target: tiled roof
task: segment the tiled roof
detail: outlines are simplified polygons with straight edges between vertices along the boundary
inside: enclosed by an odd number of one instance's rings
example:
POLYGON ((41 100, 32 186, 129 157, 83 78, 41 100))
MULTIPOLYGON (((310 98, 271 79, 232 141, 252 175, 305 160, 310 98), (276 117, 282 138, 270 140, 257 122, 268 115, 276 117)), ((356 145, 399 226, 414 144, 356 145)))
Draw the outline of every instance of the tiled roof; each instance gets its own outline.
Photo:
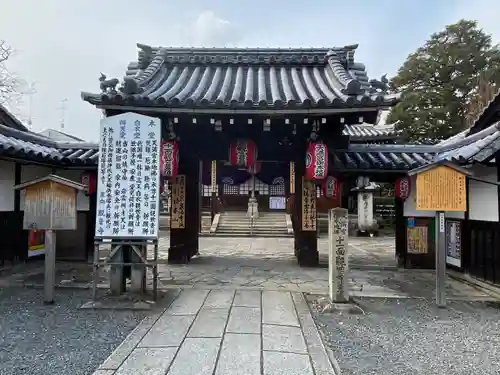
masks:
POLYGON ((357 125, 344 125, 343 135, 347 135, 351 137, 351 139, 358 139, 362 140, 367 139, 394 138, 398 137, 398 132, 394 130, 394 127, 390 125, 383 125, 383 126, 368 124, 361 124, 357 125))
POLYGON ((56 142, 35 133, 20 131, 0 125, 0 156, 18 157, 51 163, 75 165, 92 165, 97 163, 98 157, 98 145, 81 142, 56 142))
POLYGON ((439 149, 439 153, 438 160, 444 160, 455 161, 464 164, 474 162, 482 163, 491 160, 494 156, 496 152, 500 150, 500 121, 479 132, 468 136, 464 138, 458 136, 455 141, 438 145, 439 149))
POLYGON ((155 48, 139 44, 139 61, 130 64, 122 85, 117 92, 118 81, 110 82, 112 87, 102 87, 102 94, 82 93, 83 99, 93 104, 115 104, 177 108, 218 109, 291 109, 365 107, 387 107, 397 103, 399 96, 387 94, 387 81, 369 80, 364 65, 354 62, 354 52, 357 46, 347 46, 342 48, 296 49, 275 49, 155 48))
POLYGON ((19 120, 2 105, 0 103, 0 124, 2 124, 8 127, 19 130, 24 131, 28 131, 28 128, 23 125, 19 120))
POLYGON ((483 109, 478 115, 471 128, 471 131, 474 133, 481 130, 490 125, 494 122, 500 120, 500 89, 498 92, 483 109))
POLYGON ((348 170, 371 170, 404 171, 410 170, 426 164, 432 161, 435 155, 433 146, 394 145, 385 145, 351 144, 348 150, 336 150, 330 151, 329 167, 335 170, 347 169, 348 170))

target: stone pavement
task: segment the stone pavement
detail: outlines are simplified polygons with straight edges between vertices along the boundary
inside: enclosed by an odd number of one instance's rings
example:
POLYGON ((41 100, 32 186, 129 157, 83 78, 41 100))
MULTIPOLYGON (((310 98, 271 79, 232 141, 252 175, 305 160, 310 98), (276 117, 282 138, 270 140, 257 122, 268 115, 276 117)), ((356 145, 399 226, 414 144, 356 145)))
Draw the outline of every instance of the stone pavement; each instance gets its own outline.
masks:
MULTIPOLYGON (((274 290, 323 294, 328 294, 328 274, 326 266, 326 240, 320 239, 320 254, 324 261, 319 268, 303 268, 299 267, 293 253, 293 239, 283 238, 204 238, 200 240, 200 255, 196 257, 187 265, 169 265, 165 263, 159 265, 159 290, 165 290, 183 288, 218 289, 274 290)), ((397 269, 390 264, 394 257, 394 238, 380 238, 349 238, 350 262, 349 281, 351 293, 356 296, 392 298, 434 298, 435 282, 435 273, 431 270, 411 270, 397 269)), ((90 287, 92 280, 92 266, 87 264, 58 263, 56 281, 58 285, 72 287, 90 287)), ((491 296, 469 285, 448 277, 446 285, 447 298, 459 300, 490 300, 491 296)), ((0 286, 14 284, 43 285, 43 263, 39 268, 31 272, 16 274, 7 278, 0 278, 0 286)), ((109 283, 109 272, 105 269, 100 273, 99 287, 107 290, 109 283)), ((165 259, 168 246, 168 238, 160 238, 160 254, 165 259)), ((151 283, 150 273, 147 280, 151 283)))
POLYGON ((216 290, 204 290, 188 289, 182 291, 169 307, 162 313, 146 318, 99 368, 93 375, 210 375, 262 375, 328 375, 336 373, 324 347, 306 302, 301 293, 272 291, 216 290))

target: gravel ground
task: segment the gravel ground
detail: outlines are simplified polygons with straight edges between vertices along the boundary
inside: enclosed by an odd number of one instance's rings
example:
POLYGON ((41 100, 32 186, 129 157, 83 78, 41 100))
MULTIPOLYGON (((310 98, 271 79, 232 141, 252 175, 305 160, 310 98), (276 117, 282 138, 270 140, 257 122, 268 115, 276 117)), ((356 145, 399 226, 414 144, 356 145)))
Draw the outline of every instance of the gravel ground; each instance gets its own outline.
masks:
POLYGON ((438 309, 432 301, 420 299, 389 300, 385 299, 360 299, 359 303, 366 315, 321 314, 313 311, 313 314, 327 346, 331 349, 341 368, 343 375, 368 375, 372 374, 395 375, 445 375, 449 374, 458 375, 491 375, 500 373, 500 304, 458 301, 449 303, 446 309, 438 309))
POLYGON ((61 289, 56 290, 56 304, 52 306, 43 305, 43 291, 33 289, 8 288, 0 290, 0 375, 7 375, 83 375, 92 374, 95 370, 123 340, 128 334, 145 316, 145 312, 101 310, 81 310, 77 308, 90 299, 89 291, 61 289))

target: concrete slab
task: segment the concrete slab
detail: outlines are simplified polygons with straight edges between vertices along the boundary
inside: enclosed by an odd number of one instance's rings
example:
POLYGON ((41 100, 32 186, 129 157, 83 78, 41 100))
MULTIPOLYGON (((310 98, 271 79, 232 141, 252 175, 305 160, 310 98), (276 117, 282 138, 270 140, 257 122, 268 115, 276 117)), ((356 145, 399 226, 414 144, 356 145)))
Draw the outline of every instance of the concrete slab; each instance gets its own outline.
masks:
POLYGON ((179 350, 167 374, 168 375, 198 375, 213 374, 220 346, 221 340, 216 338, 186 338, 179 350))
POLYGON ((154 324, 159 317, 161 313, 157 313, 144 318, 139 324, 125 339, 114 351, 106 360, 100 367, 100 369, 111 370, 115 370, 119 368, 119 367, 130 354, 132 351, 143 338, 150 329, 154 324))
POLYGON ((196 318, 190 330, 189 329, 188 337, 208 338, 222 338, 228 317, 229 313, 229 308, 219 309, 208 309, 202 308, 196 318))
POLYGON ((177 348, 136 348, 130 355, 122 365, 115 373, 115 375, 135 375, 139 374, 144 375, 163 375, 165 374, 177 351, 177 348))
POLYGON ((203 308, 210 308, 208 309, 217 308, 225 308, 229 309, 233 301, 235 293, 234 290, 211 290, 207 297, 203 306, 203 308))
POLYGON ((295 310, 291 296, 289 292, 263 291, 262 294, 262 305, 263 315, 262 322, 265 324, 269 324, 293 326, 299 327, 299 322, 295 310))
POLYGON ((264 351, 263 356, 263 375, 314 375, 308 355, 290 353, 270 352, 264 351))
POLYGON ((261 309, 253 307, 242 307, 235 306, 231 310, 227 327, 227 332, 232 333, 248 333, 261 334, 261 309))
POLYGON ((261 300, 262 296, 260 291, 249 291, 237 290, 234 299, 233 306, 250 307, 256 307, 261 308, 261 300))
POLYGON ((196 315, 203 304, 209 292, 208 290, 184 289, 171 305, 169 309, 167 310, 169 315, 196 315))
POLYGON ((264 324, 262 329, 263 343, 263 350, 272 351, 296 353, 303 354, 307 354, 307 348, 301 329, 297 327, 269 325, 264 324))
POLYGON ((218 362, 215 373, 215 375, 261 375, 261 336, 253 334, 235 334, 227 333, 224 338, 218 362))
POLYGON ((141 347, 178 347, 181 343, 188 331, 195 318, 195 315, 177 316, 164 313, 153 326, 151 329, 140 342, 138 346, 141 347))

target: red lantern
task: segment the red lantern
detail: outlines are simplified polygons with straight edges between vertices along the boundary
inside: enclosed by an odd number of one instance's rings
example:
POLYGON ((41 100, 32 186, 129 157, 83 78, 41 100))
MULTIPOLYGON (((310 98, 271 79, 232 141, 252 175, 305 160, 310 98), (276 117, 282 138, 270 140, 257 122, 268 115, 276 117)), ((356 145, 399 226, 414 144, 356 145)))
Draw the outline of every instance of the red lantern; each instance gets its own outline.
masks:
POLYGON ((338 180, 334 177, 332 176, 328 176, 323 182, 322 186, 323 188, 323 193, 325 197, 334 199, 337 198, 338 191, 339 185, 338 180))
POLYGON ((257 156, 257 148, 255 144, 252 140, 239 140, 230 144, 229 157, 230 164, 234 166, 247 168, 251 166, 256 162, 257 156))
POLYGON ((80 177, 81 184, 87 187, 85 194, 88 196, 96 192, 96 174, 92 172, 83 172, 80 177))
POLYGON ((247 167, 247 171, 251 174, 254 175, 260 172, 261 168, 261 162, 257 161, 255 163, 248 168, 247 167))
POLYGON ((411 181, 409 177, 405 177, 397 179, 395 186, 395 196, 399 199, 405 200, 406 199, 410 196, 411 190, 411 181))
POLYGON ((161 175, 167 178, 172 178, 176 177, 178 173, 179 155, 179 149, 178 144, 174 141, 163 141, 161 145, 160 166, 161 175))
POLYGON ((305 178, 308 180, 321 180, 325 179, 328 172, 328 150, 326 145, 318 142, 314 142, 309 144, 306 154, 306 163, 305 178))

